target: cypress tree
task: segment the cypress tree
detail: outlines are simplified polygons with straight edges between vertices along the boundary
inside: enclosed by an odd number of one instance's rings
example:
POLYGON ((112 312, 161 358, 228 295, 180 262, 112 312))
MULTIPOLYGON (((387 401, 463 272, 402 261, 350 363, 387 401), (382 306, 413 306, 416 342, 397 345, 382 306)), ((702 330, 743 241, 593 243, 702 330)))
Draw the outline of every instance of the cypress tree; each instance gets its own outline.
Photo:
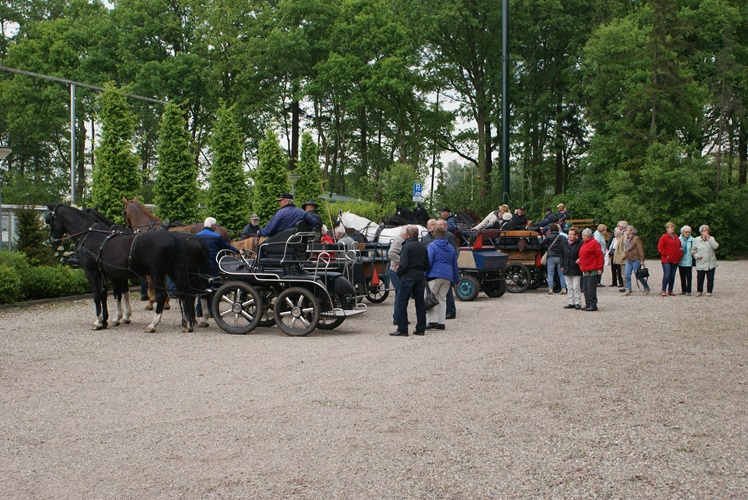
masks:
POLYGON ((272 130, 268 129, 264 140, 260 143, 258 155, 258 166, 255 176, 255 186, 254 211, 260 216, 260 220, 266 222, 273 216, 278 207, 276 199, 280 194, 290 191, 287 168, 287 159, 280 147, 277 136, 272 130))
POLYGON ((319 150, 310 132, 303 132, 302 139, 300 160, 296 168, 296 173, 300 176, 294 187, 295 196, 300 206, 306 199, 315 199, 318 203, 323 192, 322 183, 322 176, 318 158, 319 150))
POLYGON ((159 140, 157 149, 158 159, 156 182, 154 187, 155 201, 158 207, 158 215, 163 219, 178 220, 188 223, 196 220, 198 215, 197 201, 198 197, 198 187, 197 180, 198 170, 195 158, 190 149, 190 141, 183 112, 177 104, 169 103, 165 108, 159 132, 159 140))
POLYGON ((92 199, 106 217, 117 223, 124 224, 122 196, 132 199, 138 192, 141 182, 138 172, 138 158, 133 151, 132 139, 135 128, 135 119, 121 92, 115 88, 113 84, 107 83, 100 99, 102 130, 99 146, 96 150, 96 165, 94 169, 91 193, 92 199))
POLYGON ((213 161, 210 171, 210 181, 209 196, 207 206, 209 215, 216 218, 220 224, 226 227, 231 231, 238 232, 246 223, 249 217, 249 192, 242 166, 243 145, 237 120, 235 116, 233 107, 227 109, 224 107, 220 112, 218 121, 211 142, 213 153, 213 161))

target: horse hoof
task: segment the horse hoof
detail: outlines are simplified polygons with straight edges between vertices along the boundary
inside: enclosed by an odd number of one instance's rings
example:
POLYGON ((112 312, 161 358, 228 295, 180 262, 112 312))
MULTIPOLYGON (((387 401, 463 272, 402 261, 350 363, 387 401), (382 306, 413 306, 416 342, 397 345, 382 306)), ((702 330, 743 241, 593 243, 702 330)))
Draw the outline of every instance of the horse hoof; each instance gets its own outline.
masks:
POLYGON ((170 304, 165 304, 164 306, 164 310, 170 310, 170 304))
POLYGON ((145 310, 153 310, 154 308, 153 304, 149 304, 145 306, 145 310))
POLYGON ((156 329, 154 327, 148 326, 145 331, 147 333, 155 333, 156 329))
POLYGON ((201 321, 198 323, 198 327, 203 328, 207 328, 209 325, 210 324, 206 321, 201 321))
POLYGON ((130 324, 131 322, 131 320, 129 319, 125 319, 127 320, 123 320, 122 323, 125 324, 130 324))

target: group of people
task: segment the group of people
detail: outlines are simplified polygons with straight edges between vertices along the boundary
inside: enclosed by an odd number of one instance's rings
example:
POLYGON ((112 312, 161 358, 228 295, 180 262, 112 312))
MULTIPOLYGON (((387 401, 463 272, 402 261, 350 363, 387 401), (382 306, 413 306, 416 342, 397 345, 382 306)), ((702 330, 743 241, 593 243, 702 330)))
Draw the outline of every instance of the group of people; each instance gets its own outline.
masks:
POLYGON ((457 257, 458 245, 455 237, 448 229, 449 209, 441 211, 442 218, 438 220, 429 220, 427 224, 428 233, 419 241, 418 227, 411 225, 405 226, 398 237, 390 244, 389 256, 390 264, 388 272, 390 280, 395 291, 395 303, 392 323, 398 327, 389 335, 394 336, 408 336, 408 304, 411 297, 415 302, 416 322, 414 335, 424 335, 427 329, 446 330, 445 320, 457 316, 453 296, 450 305, 448 298, 452 293, 452 285, 456 285, 459 280, 457 257), (427 310, 425 300, 426 293, 432 294, 437 300, 437 304, 427 310))

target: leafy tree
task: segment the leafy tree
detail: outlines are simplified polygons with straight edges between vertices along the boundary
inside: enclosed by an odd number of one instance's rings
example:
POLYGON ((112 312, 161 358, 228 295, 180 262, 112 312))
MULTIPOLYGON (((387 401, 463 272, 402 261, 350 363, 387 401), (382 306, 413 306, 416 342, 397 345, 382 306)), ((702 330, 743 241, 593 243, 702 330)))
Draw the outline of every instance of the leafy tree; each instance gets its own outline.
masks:
POLYGON ((322 177, 318 159, 319 150, 310 133, 306 131, 302 136, 302 140, 300 160, 296 168, 295 172, 299 177, 294 186, 294 195, 299 200, 314 199, 318 201, 323 192, 322 177))
POLYGON ((38 215, 40 214, 30 207, 19 208, 15 213, 18 220, 17 231, 18 240, 16 250, 25 254, 27 261, 33 266, 46 265, 50 265, 54 263, 52 249, 48 246, 44 245, 48 238, 48 233, 38 215))
POLYGON ((102 128, 100 144, 97 149, 97 163, 93 173, 93 182, 91 192, 92 199, 106 217, 117 223, 123 223, 122 196, 131 199, 136 195, 140 186, 140 177, 138 173, 138 157, 133 153, 132 138, 134 131, 134 117, 121 92, 115 88, 113 84, 108 83, 100 99, 102 128))
POLYGON ((287 167, 287 159, 279 145, 277 135, 269 128, 264 139, 260 144, 258 155, 258 166, 255 174, 254 211, 259 215, 261 220, 267 221, 272 217, 278 208, 276 200, 279 195, 290 190, 287 167))
POLYGON ((397 205, 407 207, 413 206, 412 196, 413 190, 413 185, 417 180, 413 167, 410 165, 399 163, 395 163, 390 166, 390 169, 383 174, 381 188, 384 199, 393 202, 397 205))
POLYGON ((197 178, 198 170, 194 156, 190 150, 189 136, 187 131, 183 111, 175 104, 171 103, 166 106, 159 133, 158 152, 158 170, 155 188, 155 200, 161 219, 179 220, 187 222, 194 221, 197 217, 197 195, 198 191, 197 178))
POLYGON ((242 156, 243 146, 233 107, 222 109, 211 142, 213 153, 213 163, 210 170, 210 182, 209 197, 207 206, 209 214, 216 218, 220 224, 237 231, 243 227, 249 217, 249 193, 242 167, 242 156))

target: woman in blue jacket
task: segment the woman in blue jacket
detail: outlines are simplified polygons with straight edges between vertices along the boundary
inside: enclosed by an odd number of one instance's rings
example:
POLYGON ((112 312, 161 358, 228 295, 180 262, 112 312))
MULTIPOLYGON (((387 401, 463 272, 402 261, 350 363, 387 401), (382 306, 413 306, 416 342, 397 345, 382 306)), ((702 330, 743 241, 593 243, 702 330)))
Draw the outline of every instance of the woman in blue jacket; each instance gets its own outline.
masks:
POLYGON ((434 307, 427 311, 427 329, 433 329, 444 330, 446 315, 446 296, 451 286, 459 281, 459 274, 456 249, 445 239, 446 231, 437 224, 433 233, 435 240, 428 245, 428 255, 430 268, 426 273, 427 285, 433 294, 437 296, 439 303, 434 307))
POLYGON ((681 294, 690 296, 692 287, 692 272, 693 262, 692 249, 694 239, 691 234, 692 230, 691 227, 686 225, 681 228, 681 233, 679 238, 683 255, 678 264, 681 287, 681 294))

